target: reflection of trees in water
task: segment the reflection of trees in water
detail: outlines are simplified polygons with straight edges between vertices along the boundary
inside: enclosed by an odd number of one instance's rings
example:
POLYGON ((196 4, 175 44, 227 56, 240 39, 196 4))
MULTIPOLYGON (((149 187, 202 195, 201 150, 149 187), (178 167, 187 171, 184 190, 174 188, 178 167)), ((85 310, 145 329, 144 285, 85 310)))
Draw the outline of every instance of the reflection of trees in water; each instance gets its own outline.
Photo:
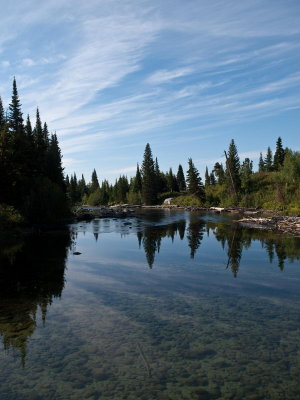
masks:
POLYGON ((6 248, 0 250, 0 335, 2 336, 5 349, 16 348, 20 351, 23 363, 25 362, 26 348, 27 339, 32 335, 35 330, 37 313, 40 308, 43 322, 45 322, 48 304, 49 306, 55 297, 60 297, 65 284, 64 271, 68 250, 71 244, 71 240, 70 233, 67 231, 58 233, 41 235, 37 237, 28 237, 18 249, 6 248))
POLYGON ((243 250, 250 248, 252 241, 259 241, 268 254, 270 264, 276 258, 279 268, 283 271, 285 260, 292 262, 295 260, 300 260, 300 251, 299 238, 289 236, 277 235, 272 232, 250 228, 245 228, 235 223, 219 223, 212 221, 204 221, 195 216, 191 215, 188 227, 186 227, 186 220, 184 219, 164 225, 157 226, 149 225, 142 227, 137 233, 139 247, 143 246, 149 267, 152 268, 155 260, 155 254, 159 252, 161 244, 162 238, 169 238, 173 241, 177 233, 182 241, 186 235, 187 242, 190 249, 190 257, 194 258, 196 253, 200 246, 205 233, 209 235, 211 231, 226 253, 227 259, 227 268, 230 268, 234 277, 237 277, 242 257, 243 250))
POLYGON ((175 235, 178 233, 181 240, 184 238, 186 222, 185 220, 180 220, 180 221, 168 224, 169 225, 151 226, 145 226, 142 230, 137 232, 137 236, 140 248, 142 244, 143 246, 149 268, 152 268, 154 263, 155 257, 155 252, 159 253, 161 244, 161 240, 166 237, 174 241, 175 235))
POLYGON ((282 270, 284 269, 284 264, 287 259, 291 262, 296 260, 300 260, 300 253, 299 238, 290 236, 276 235, 273 232, 255 229, 243 228, 236 224, 210 224, 213 226, 216 239, 221 242, 224 249, 227 243, 228 267, 230 266, 233 274, 236 278, 239 268, 243 249, 248 249, 251 245, 251 241, 260 241, 262 246, 267 252, 270 263, 274 262, 275 254, 277 258, 278 267, 282 270))
POLYGON ((200 246, 206 228, 206 224, 202 221, 198 220, 191 220, 189 226, 187 230, 187 235, 188 245, 190 248, 190 258, 194 258, 195 255, 197 250, 200 246))

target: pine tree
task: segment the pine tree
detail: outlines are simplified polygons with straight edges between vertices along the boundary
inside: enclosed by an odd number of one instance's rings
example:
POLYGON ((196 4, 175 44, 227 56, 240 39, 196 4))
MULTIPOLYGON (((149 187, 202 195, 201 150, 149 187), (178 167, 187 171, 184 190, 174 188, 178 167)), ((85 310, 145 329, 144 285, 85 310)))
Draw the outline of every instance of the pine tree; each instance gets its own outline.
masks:
POLYGON ((1 97, 0 98, 0 129, 4 127, 6 124, 5 114, 3 105, 1 97))
POLYGON ((139 167, 139 164, 137 164, 137 168, 134 183, 134 187, 133 189, 135 193, 141 193, 142 187, 142 179, 139 167))
POLYGON ((65 191, 65 185, 63 172, 62 161, 61 151, 58 143, 57 134, 52 134, 49 144, 47 154, 47 159, 46 172, 47 176, 51 181, 55 183, 65 191))
POLYGON ((16 135, 21 134, 23 131, 23 120, 20 101, 19 99, 17 87, 15 78, 14 77, 13 84, 13 90, 11 102, 9 105, 9 118, 8 116, 10 128, 14 133, 16 135))
POLYGON ((95 168, 92 173, 91 181, 90 192, 92 193, 96 191, 99 187, 99 183, 97 175, 95 168))
POLYGON ((272 152, 270 147, 268 147, 266 156, 264 161, 265 169, 265 170, 269 172, 273 170, 273 157, 272 152))
POLYGON ((142 179, 142 200, 144 204, 148 205, 155 204, 157 197, 157 184, 156 180, 155 167, 152 155, 152 151, 148 142, 145 148, 143 161, 141 169, 142 179))
POLYGON ((198 196, 199 198, 204 199, 205 195, 204 193, 204 189, 202 181, 198 171, 193 162, 191 158, 188 159, 189 168, 186 175, 187 176, 186 180, 187 184, 187 189, 190 194, 194 194, 198 196))
POLYGON ((206 165, 205 176, 205 186, 209 186, 211 184, 210 175, 208 171, 208 167, 206 165))
POLYGON ((234 140, 232 139, 229 146, 228 154, 226 160, 226 177, 227 185, 231 190, 232 193, 237 195, 239 191, 241 183, 240 182, 240 178, 239 174, 240 168, 240 162, 236 146, 234 140))
POLYGON ((245 158, 245 159, 241 167, 240 175, 241 183, 241 187, 246 194, 250 192, 250 187, 251 183, 250 178, 253 172, 253 163, 249 158, 245 158))
POLYGON ((265 163, 262 156, 262 153, 260 153, 259 161, 258 166, 258 171, 261 172, 265 171, 265 163))
POLYGON ((177 180, 180 192, 181 191, 185 191, 186 189, 186 184, 183 169, 181 165, 179 163, 177 175, 177 180))
POLYGON ((281 137, 278 137, 276 144, 276 150, 274 156, 274 166, 273 164, 274 170, 278 171, 282 165, 283 165, 285 156, 285 152, 282 145, 282 141, 281 137))
POLYGON ((168 173, 166 174, 167 184, 168 191, 171 192, 177 191, 179 190, 177 180, 175 176, 172 171, 172 168, 170 168, 168 173))
POLYGON ((216 185, 217 181, 216 183, 216 179, 215 176, 213 172, 211 172, 210 175, 210 184, 212 185, 216 185))

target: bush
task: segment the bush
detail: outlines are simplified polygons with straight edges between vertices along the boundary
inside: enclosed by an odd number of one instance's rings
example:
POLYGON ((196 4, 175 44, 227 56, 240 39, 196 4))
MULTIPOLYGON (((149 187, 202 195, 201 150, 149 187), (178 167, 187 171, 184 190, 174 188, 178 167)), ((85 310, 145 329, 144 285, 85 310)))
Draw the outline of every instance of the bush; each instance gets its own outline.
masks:
POLYGON ((173 204, 181 206, 204 206, 204 203, 195 195, 182 195, 175 198, 172 203, 173 204))

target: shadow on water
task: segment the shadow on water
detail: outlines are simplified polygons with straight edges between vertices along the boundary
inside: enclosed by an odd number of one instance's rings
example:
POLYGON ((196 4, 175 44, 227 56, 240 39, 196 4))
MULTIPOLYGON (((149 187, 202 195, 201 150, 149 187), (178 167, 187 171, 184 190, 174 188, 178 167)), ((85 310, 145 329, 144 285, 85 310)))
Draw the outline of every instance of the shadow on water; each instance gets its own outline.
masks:
POLYGON ((43 324, 46 320, 47 308, 56 297, 60 297, 65 284, 65 273, 66 261, 71 242, 71 236, 68 230, 60 232, 45 234, 38 236, 26 238, 22 241, 0 248, 0 334, 3 339, 4 348, 7 352, 12 348, 18 349, 21 355, 22 362, 24 366, 26 355, 26 347, 28 339, 35 331, 38 310, 41 311, 43 324))

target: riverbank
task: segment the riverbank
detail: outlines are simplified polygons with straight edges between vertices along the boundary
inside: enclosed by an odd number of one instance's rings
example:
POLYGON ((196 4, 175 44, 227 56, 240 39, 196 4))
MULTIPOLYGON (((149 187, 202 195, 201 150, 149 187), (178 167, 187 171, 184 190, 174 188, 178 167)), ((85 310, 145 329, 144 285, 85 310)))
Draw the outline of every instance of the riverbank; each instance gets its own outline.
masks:
POLYGON ((236 221, 244 226, 261 229, 276 231, 283 233, 288 233, 300 235, 300 217, 282 216, 274 216, 269 218, 252 218, 254 217, 243 218, 236 221))

